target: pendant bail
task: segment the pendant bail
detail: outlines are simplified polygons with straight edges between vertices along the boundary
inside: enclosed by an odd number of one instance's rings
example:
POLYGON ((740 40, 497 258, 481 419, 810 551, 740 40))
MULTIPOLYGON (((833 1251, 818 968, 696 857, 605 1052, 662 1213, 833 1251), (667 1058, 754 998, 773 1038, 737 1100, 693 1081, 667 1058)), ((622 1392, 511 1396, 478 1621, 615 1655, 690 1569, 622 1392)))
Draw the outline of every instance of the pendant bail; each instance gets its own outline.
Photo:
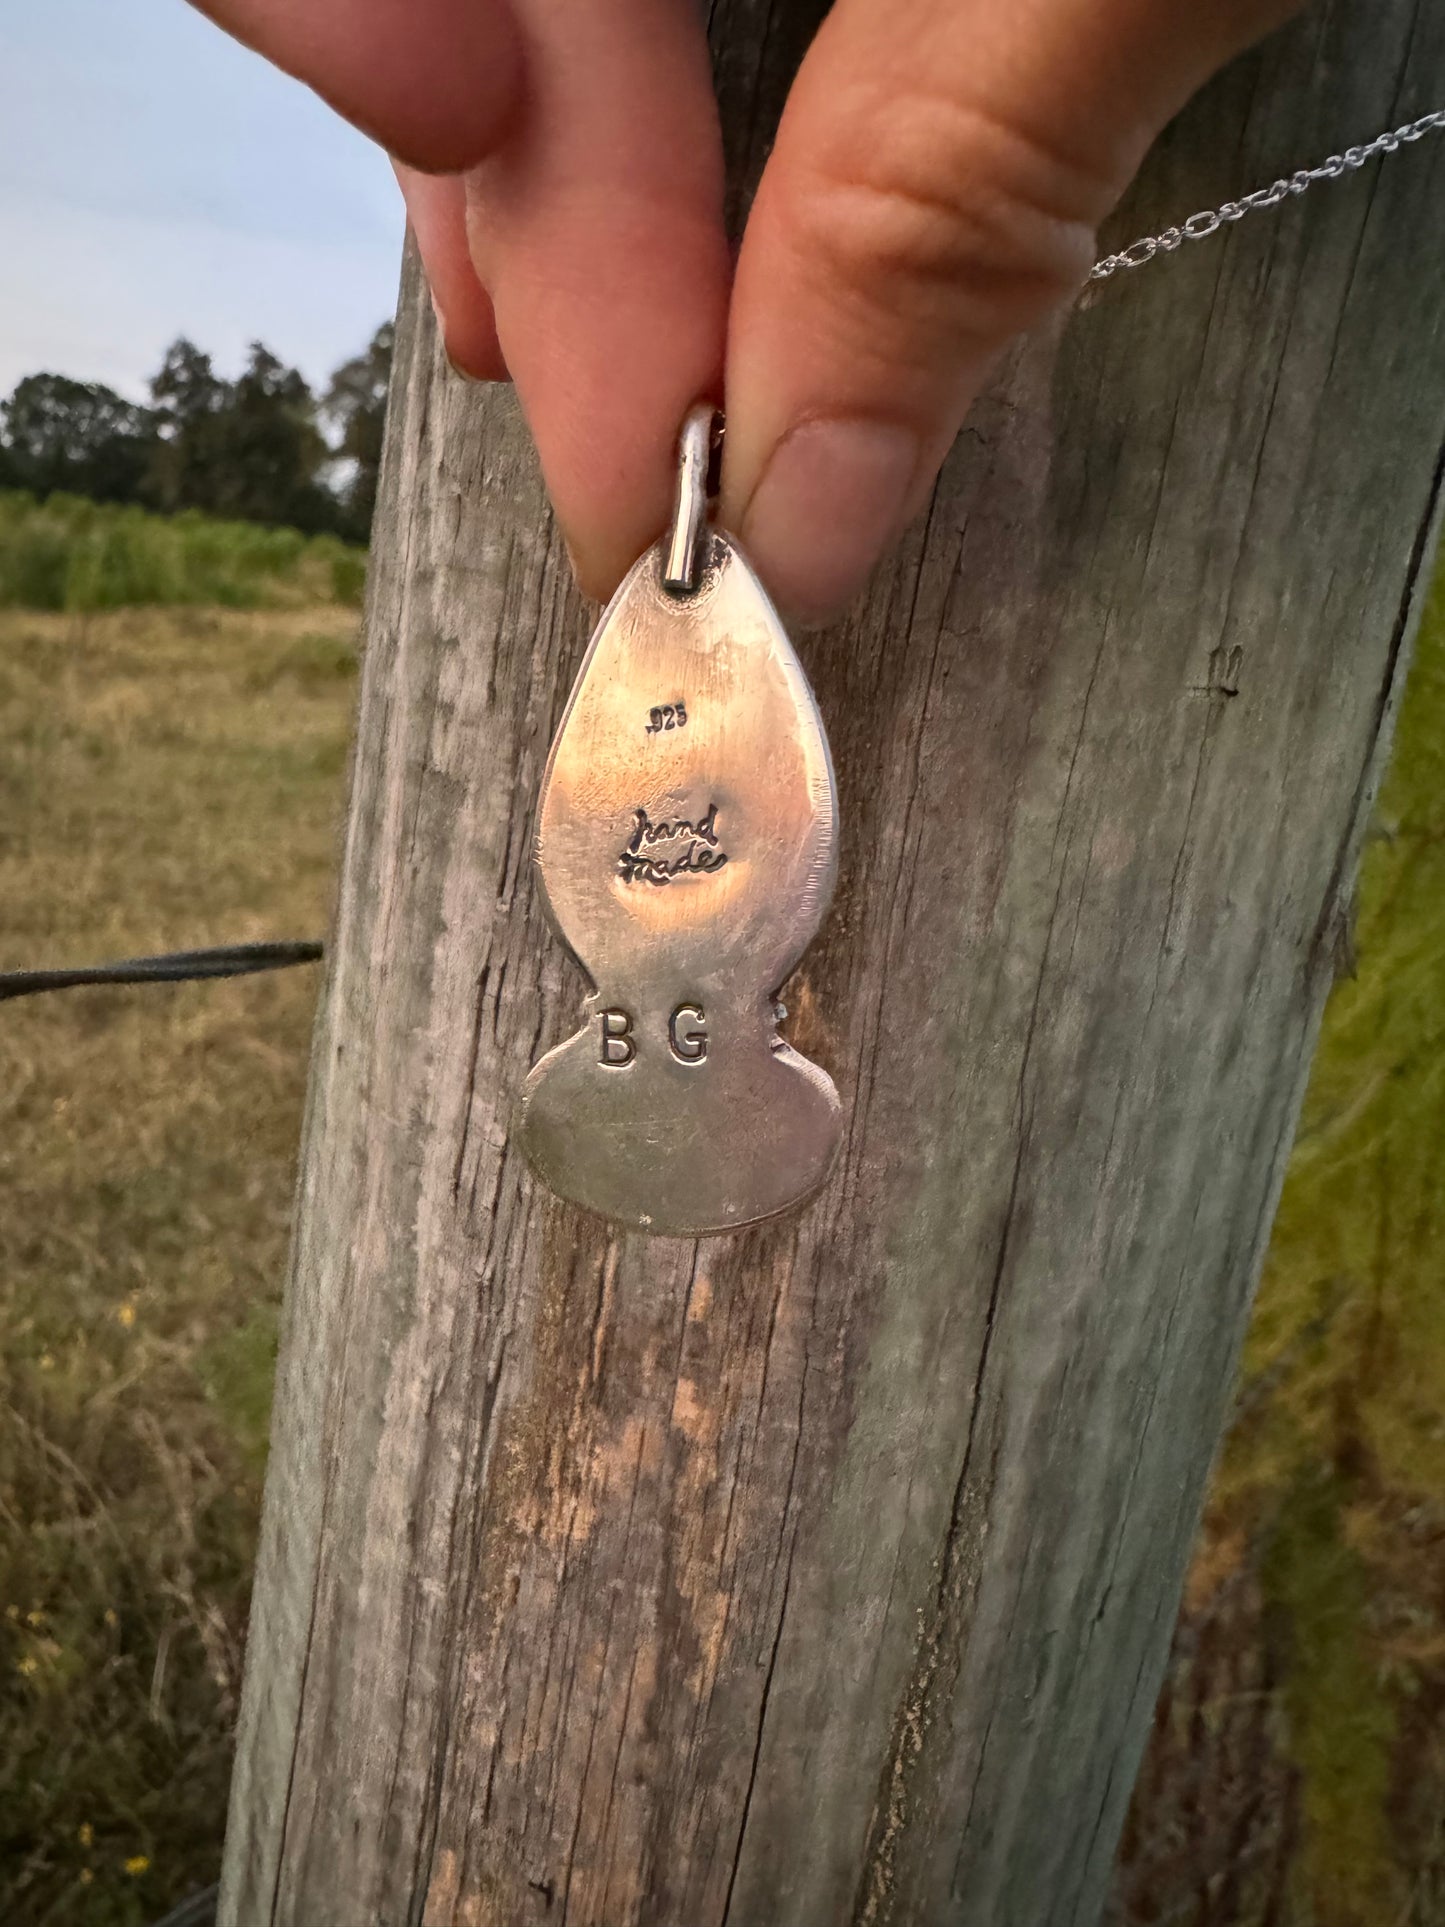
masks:
POLYGON ((718 411, 706 402, 690 409, 682 427, 678 449, 678 481, 675 511, 662 576, 663 587, 673 595, 693 594, 698 584, 701 542, 707 519, 710 475, 713 453, 721 429, 718 411))

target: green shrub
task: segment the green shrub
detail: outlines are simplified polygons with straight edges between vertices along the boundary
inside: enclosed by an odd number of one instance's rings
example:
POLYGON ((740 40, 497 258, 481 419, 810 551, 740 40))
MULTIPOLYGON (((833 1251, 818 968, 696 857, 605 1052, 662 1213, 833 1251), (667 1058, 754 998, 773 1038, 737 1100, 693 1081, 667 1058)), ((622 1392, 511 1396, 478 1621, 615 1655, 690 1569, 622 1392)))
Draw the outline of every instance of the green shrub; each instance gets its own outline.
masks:
POLYGON ((332 601, 354 604, 360 600, 366 565, 365 553, 329 536, 308 537, 296 530, 212 519, 192 510, 166 517, 131 506, 104 505, 56 493, 42 502, 23 492, 0 492, 0 607, 85 612, 139 606, 206 604, 249 609, 332 601))
POLYGON ((365 552, 338 545, 338 552, 332 557, 331 566, 332 595, 336 602, 359 607, 363 599, 367 573, 367 556, 365 552))
POLYGON ((32 498, 22 495, 0 495, 0 606, 57 611, 65 606, 70 550, 69 536, 61 520, 38 512, 32 498))

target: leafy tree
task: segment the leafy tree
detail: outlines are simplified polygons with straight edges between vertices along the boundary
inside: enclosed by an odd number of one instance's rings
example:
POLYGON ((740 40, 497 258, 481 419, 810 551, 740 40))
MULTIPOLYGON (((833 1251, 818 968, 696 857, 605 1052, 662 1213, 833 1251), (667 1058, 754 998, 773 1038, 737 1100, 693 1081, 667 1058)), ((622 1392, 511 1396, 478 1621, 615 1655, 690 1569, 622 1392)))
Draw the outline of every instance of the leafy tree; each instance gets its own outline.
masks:
POLYGON ((193 507, 224 517, 295 526, 310 532, 337 527, 339 504, 319 479, 329 453, 317 424, 315 401, 302 374, 284 364, 260 342, 252 342, 245 371, 232 383, 216 374, 209 356, 182 337, 173 344, 150 387, 161 431, 152 474, 159 505, 170 509, 193 507))
POLYGON ((303 376, 255 341, 244 370, 233 382, 216 373, 210 356, 183 336, 171 345, 150 384, 151 406, 138 406, 102 386, 51 374, 27 376, 0 410, 0 488, 25 487, 43 495, 59 489, 100 500, 137 501, 168 511, 193 507, 217 516, 295 527, 311 534, 331 530, 365 542, 374 510, 394 335, 390 322, 378 330, 364 352, 338 368, 320 404, 303 376), (327 485, 339 469, 339 486, 327 485))
POLYGON ((156 424, 150 410, 128 401, 103 384, 80 382, 58 374, 44 373, 24 377, 0 410, 4 428, 5 461, 0 466, 0 480, 44 495, 63 490, 109 501, 134 500, 141 494, 156 440, 156 424))
POLYGON ((364 352, 339 366, 321 403, 322 413, 337 435, 336 454, 350 470, 341 491, 344 534, 363 542, 369 535, 377 493, 394 344, 394 324, 388 320, 378 328, 364 352))
POLYGON ((259 342, 252 342, 247 368, 232 386, 215 421, 219 434, 215 508, 224 515, 261 522, 282 523, 311 532, 334 528, 338 520, 336 500, 319 480, 329 452, 317 424, 314 398, 302 374, 286 366, 259 342))
POLYGON ((211 358, 183 336, 171 345, 149 387, 158 434, 147 479, 156 504, 167 511, 189 506, 214 510, 219 474, 220 437, 216 423, 226 403, 228 386, 213 370, 211 358))

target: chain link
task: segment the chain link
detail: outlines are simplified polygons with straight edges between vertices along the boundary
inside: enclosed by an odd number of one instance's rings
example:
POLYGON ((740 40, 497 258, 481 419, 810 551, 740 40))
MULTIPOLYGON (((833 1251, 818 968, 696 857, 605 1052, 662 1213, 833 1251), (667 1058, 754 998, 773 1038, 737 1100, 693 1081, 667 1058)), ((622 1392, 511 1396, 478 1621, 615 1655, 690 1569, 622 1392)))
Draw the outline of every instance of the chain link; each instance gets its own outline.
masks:
POLYGON ((1240 198, 1191 215, 1181 224, 1156 235, 1139 238, 1120 251, 1100 259, 1090 272, 1089 283, 1102 282, 1120 271, 1144 266, 1158 255, 1175 251, 1185 242, 1204 239, 1252 212, 1276 206, 1289 197, 1301 195, 1317 182, 1336 179, 1361 168, 1372 159, 1397 152, 1399 148, 1445 128, 1445 110, 1435 110, 1401 127, 1384 132, 1365 144, 1350 147, 1311 168, 1300 169, 1240 198))

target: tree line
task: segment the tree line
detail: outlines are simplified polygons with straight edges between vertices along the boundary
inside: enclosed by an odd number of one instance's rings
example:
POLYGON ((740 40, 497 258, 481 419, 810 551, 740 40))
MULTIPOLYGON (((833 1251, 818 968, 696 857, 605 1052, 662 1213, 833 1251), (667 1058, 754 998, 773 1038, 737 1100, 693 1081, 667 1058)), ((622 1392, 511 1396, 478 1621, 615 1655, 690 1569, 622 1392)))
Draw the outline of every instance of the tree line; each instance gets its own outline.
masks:
POLYGON ((231 381, 217 374, 210 356, 183 337, 174 342, 149 384, 149 404, 133 403, 106 386, 47 372, 25 376, 0 407, 0 488, 23 488, 41 497, 62 491, 106 502, 132 503, 167 512, 184 509, 367 541, 374 509, 393 344, 392 323, 377 329, 365 351, 338 367, 324 392, 316 394, 298 370, 287 366, 258 341, 251 344, 245 368, 231 381))

